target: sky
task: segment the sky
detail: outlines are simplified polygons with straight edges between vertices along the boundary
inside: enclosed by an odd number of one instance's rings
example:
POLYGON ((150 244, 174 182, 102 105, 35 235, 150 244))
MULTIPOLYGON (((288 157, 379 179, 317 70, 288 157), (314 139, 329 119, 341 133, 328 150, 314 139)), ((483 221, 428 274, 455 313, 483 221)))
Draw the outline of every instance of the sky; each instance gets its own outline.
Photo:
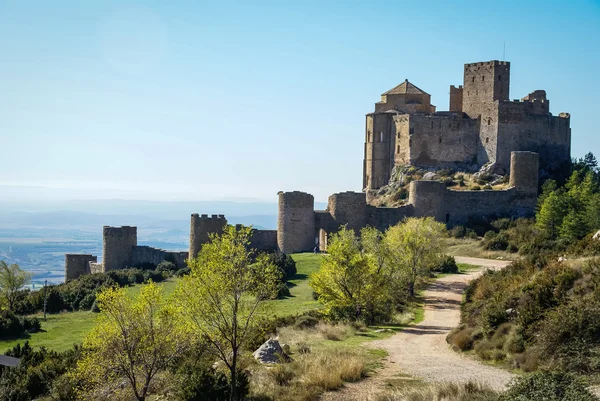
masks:
POLYGON ((600 130, 597 123, 600 91, 600 0, 540 1, 351 1, 157 1, 112 0, 94 1, 0 0, 0 186, 10 193, 23 189, 43 199, 46 193, 59 193, 77 200, 107 198, 163 200, 255 199, 275 202, 277 191, 301 190, 314 194, 317 201, 324 201, 330 193, 361 189, 365 113, 371 112, 382 93, 407 79, 429 93, 438 110, 447 110, 449 86, 462 84, 463 64, 503 58, 511 62, 511 98, 520 98, 537 89, 547 90, 552 114, 571 112, 572 156, 579 157, 590 151, 600 156, 600 130))

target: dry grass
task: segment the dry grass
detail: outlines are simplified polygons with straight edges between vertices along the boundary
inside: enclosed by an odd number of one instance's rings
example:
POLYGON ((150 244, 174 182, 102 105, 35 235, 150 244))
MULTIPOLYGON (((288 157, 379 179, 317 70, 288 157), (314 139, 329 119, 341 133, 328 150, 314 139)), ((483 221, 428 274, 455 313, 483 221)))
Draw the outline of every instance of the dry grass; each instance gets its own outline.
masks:
POLYGON ((446 253, 451 256, 464 256, 491 259, 511 260, 515 260, 519 258, 519 254, 502 251, 494 251, 486 250, 481 247, 481 241, 473 239, 463 239, 449 238, 447 241, 447 246, 446 253))
POLYGON ((296 329, 290 326, 279 329, 278 337, 280 342, 290 345, 292 362, 284 364, 279 364, 271 367, 256 365, 252 368, 252 377, 251 399, 260 400, 279 400, 302 401, 317 400, 322 392, 338 389, 346 382, 351 382, 359 380, 365 376, 370 359, 369 353, 362 349, 349 347, 339 342, 354 335, 357 329, 347 324, 331 324, 320 322, 316 327, 307 329, 296 329), (330 341, 337 341, 335 347, 330 341))
POLYGON ((497 400, 498 394, 486 386, 476 382, 462 383, 464 384, 450 383, 438 384, 415 388, 409 388, 396 391, 378 398, 378 401, 493 401, 497 400))

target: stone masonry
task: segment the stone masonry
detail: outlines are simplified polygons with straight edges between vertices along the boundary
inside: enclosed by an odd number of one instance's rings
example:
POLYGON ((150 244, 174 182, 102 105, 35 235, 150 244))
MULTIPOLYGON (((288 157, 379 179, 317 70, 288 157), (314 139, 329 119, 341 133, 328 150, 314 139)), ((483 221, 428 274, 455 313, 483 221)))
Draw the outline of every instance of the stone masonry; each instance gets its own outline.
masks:
POLYGON ((473 172, 488 163, 493 163, 495 173, 508 174, 511 151, 532 151, 539 154, 541 171, 544 177, 561 176, 570 162, 570 144, 571 140, 570 115, 564 112, 554 117, 549 110, 549 101, 544 90, 536 90, 521 99, 510 100, 510 62, 494 61, 465 64, 464 69, 463 86, 450 86, 450 111, 437 113, 435 106, 430 106, 430 95, 407 81, 382 95, 382 100, 375 104, 375 112, 366 114, 364 159, 363 166, 363 189, 374 190, 387 184, 392 170, 396 165, 412 165, 425 168, 454 168, 473 172))

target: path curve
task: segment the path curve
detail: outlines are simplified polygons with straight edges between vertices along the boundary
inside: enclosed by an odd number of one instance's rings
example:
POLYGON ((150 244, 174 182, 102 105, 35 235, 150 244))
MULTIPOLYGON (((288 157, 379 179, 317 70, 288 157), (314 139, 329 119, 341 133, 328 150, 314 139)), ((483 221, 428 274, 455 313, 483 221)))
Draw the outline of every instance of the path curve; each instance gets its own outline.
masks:
POLYGON ((435 281, 424 291, 425 315, 421 323, 409 326, 388 339, 365 343, 366 346, 385 350, 389 353, 382 366, 373 376, 359 382, 346 384, 341 390, 324 394, 320 400, 331 401, 351 400, 360 401, 376 399, 377 394, 384 389, 386 380, 407 374, 427 382, 459 382, 478 381, 498 390, 504 389, 513 376, 508 371, 486 365, 453 351, 446 342, 446 335, 460 323, 460 306, 463 291, 469 282, 480 275, 485 268, 500 269, 511 263, 507 261, 462 257, 455 257, 457 262, 481 266, 482 269, 464 274, 449 275, 435 281))

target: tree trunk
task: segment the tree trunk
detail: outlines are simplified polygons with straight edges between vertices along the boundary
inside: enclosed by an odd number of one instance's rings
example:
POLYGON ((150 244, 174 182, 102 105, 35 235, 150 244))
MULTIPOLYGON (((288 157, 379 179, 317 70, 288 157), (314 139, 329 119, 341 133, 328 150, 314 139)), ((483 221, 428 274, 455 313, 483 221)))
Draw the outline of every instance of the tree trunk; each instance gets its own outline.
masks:
POLYGON ((408 283, 408 287, 409 293, 410 298, 414 298, 415 296, 415 283, 412 281, 408 283))
POLYGON ((230 383, 230 400, 233 401, 238 401, 237 386, 237 353, 235 349, 233 352, 232 361, 230 369, 231 378, 230 383))

